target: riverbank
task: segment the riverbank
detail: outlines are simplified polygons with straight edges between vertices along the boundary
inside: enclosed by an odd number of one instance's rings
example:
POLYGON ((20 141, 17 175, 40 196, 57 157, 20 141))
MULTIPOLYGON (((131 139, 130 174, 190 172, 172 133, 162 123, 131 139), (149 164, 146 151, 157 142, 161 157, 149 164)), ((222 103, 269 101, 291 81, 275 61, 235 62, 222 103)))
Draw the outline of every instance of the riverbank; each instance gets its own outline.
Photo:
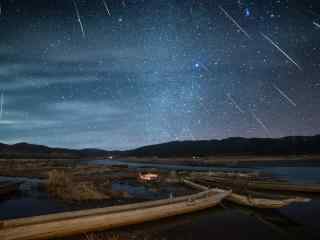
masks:
POLYGON ((88 158, 35 158, 0 158, 0 165, 6 163, 14 162, 18 161, 22 164, 26 163, 29 164, 33 162, 50 162, 51 165, 64 165, 72 166, 80 164, 83 162, 87 162, 101 160, 121 160, 125 159, 126 161, 140 163, 147 163, 164 164, 179 165, 202 166, 233 166, 256 165, 282 165, 291 164, 304 166, 305 165, 320 164, 320 154, 300 154, 298 155, 263 155, 265 156, 257 155, 220 155, 204 157, 195 156, 191 157, 177 157, 163 158, 152 156, 154 157, 145 157, 123 156, 111 156, 88 158))
MULTIPOLYGON (((249 155, 245 156, 243 155, 227 156, 224 155, 220 156, 204 157, 182 158, 167 158, 147 157, 143 158, 131 157, 125 157, 126 161, 131 162, 141 163, 164 164, 178 165, 201 166, 230 166, 237 167, 255 165, 277 165, 281 166, 288 165, 302 166, 309 165, 320 165, 320 155, 285 155, 263 156, 249 155)), ((116 160, 121 160, 124 158, 113 158, 116 160)))

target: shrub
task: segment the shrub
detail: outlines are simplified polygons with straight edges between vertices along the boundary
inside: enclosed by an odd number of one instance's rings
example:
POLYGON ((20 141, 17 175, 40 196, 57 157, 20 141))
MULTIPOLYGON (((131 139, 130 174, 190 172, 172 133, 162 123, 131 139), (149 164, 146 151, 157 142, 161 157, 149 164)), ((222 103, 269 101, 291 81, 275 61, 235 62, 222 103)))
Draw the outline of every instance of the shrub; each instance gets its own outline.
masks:
POLYGON ((106 195, 97 190, 97 189, 93 183, 83 182, 76 182, 71 174, 69 174, 64 171, 53 170, 48 173, 48 177, 47 188, 50 195, 63 200, 74 201, 97 200, 106 199, 110 197, 106 195))

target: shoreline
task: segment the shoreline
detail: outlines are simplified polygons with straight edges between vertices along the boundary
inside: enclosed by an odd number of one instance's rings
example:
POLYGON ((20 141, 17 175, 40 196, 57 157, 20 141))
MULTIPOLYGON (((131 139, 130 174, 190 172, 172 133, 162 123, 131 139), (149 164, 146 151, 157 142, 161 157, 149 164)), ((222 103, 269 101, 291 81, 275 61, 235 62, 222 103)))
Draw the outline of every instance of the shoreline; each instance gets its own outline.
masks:
POLYGON ((28 163, 33 162, 49 162, 59 164, 67 164, 70 166, 74 166, 82 163, 100 160, 115 161, 121 161, 129 163, 136 163, 173 165, 192 166, 203 166, 232 167, 255 166, 307 166, 320 165, 320 155, 311 155, 306 154, 304 155, 286 155, 288 156, 280 155, 269 156, 247 155, 235 155, 231 156, 226 155, 206 157, 169 157, 165 158, 155 157, 144 157, 122 156, 115 156, 111 158, 107 156, 88 158, 68 159, 64 158, 0 158, 0 163, 13 161, 12 162, 28 163))
POLYGON ((254 165, 256 166, 259 165, 292 165, 296 166, 315 165, 320 165, 320 155, 293 155, 291 156, 217 156, 213 157, 193 158, 165 158, 145 157, 141 158, 135 157, 122 157, 111 159, 109 159, 110 161, 115 160, 137 163, 159 164, 174 165, 202 166, 218 166, 238 167, 254 165))

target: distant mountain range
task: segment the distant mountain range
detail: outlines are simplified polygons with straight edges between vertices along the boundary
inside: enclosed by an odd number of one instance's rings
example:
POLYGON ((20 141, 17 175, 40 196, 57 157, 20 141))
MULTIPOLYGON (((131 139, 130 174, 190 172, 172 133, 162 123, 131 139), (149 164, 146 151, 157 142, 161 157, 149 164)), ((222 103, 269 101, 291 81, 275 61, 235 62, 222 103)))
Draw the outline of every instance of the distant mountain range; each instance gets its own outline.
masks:
POLYGON ((11 145, 5 144, 0 144, 0 158, 32 158, 55 159, 60 158, 67 159, 90 158, 98 158, 113 155, 116 153, 98 149, 83 149, 79 150, 62 148, 53 148, 41 145, 30 144, 26 143, 19 143, 11 145))
POLYGON ((186 141, 177 141, 153 145, 143 147, 121 153, 129 156, 143 157, 147 156, 168 157, 188 157, 197 156, 199 157, 221 155, 257 155, 261 156, 272 155, 286 155, 309 154, 320 154, 320 135, 313 136, 293 136, 274 139, 270 138, 242 138, 238 137, 219 140, 208 140, 186 141))
POLYGON ((313 136, 293 136, 274 139, 270 138, 229 138, 221 140, 177 141, 147 146, 131 150, 125 151, 109 151, 98 149, 85 149, 77 150, 61 148, 52 148, 45 146, 25 143, 21 143, 10 145, 4 144, 0 144, 0 158, 61 158, 67 159, 88 158, 106 158, 111 156, 120 157, 161 157, 165 158, 176 157, 191 157, 195 156, 200 157, 222 155, 236 156, 237 155, 251 155, 255 156, 282 155, 315 154, 320 154, 320 134, 313 136))

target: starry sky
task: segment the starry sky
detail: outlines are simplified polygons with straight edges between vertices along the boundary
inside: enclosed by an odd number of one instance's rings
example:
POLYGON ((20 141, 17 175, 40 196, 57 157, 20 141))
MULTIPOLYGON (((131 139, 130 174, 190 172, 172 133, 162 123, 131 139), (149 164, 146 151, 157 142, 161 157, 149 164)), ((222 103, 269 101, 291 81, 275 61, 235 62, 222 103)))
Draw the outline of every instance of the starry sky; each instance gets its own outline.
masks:
POLYGON ((279 137, 289 135, 312 135, 320 133, 320 4, 318 0, 206 0, 1 0, 0 34, 0 142, 8 143, 25 142, 61 147, 80 148, 94 147, 106 149, 128 149, 144 145, 176 140, 219 139, 236 136, 249 137, 279 137))

